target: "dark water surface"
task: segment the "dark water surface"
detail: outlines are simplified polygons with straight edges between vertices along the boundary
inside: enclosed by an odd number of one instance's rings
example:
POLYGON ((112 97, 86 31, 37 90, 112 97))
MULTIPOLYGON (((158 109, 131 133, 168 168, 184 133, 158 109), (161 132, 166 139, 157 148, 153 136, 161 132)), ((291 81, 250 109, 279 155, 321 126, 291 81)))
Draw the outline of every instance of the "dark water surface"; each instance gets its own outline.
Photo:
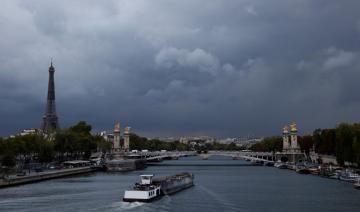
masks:
POLYGON ((0 211, 103 211, 179 211, 183 212, 190 211, 246 211, 267 212, 290 211, 308 212, 313 211, 323 211, 360 212, 360 190, 355 190, 351 184, 310 175, 301 175, 289 170, 282 170, 271 167, 256 167, 246 166, 244 161, 235 161, 225 157, 211 157, 207 162, 195 157, 190 158, 183 158, 177 161, 164 161, 161 166, 151 166, 144 170, 126 173, 118 173, 114 174, 102 172, 79 176, 52 180, 4 189, 0 189, 0 211), (129 188, 138 179, 138 175, 143 174, 167 175, 184 171, 195 173, 195 186, 171 196, 167 196, 153 203, 123 203, 121 200, 125 189, 129 188), (168 163, 172 166, 162 166, 168 163))

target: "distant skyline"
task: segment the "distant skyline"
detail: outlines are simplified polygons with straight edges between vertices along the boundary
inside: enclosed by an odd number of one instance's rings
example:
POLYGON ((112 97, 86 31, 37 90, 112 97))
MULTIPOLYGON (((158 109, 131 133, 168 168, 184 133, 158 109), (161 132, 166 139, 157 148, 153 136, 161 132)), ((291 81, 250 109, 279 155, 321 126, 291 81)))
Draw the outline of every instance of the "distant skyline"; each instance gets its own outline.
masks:
POLYGON ((251 0, 190 0, 180 1, 168 0, 150 1, 142 0, 122 1, 75 1, 3 0, 0 9, 0 136, 7 136, 26 128, 40 128, 46 105, 48 69, 52 57, 56 71, 55 78, 57 113, 61 127, 68 127, 82 120, 89 122, 95 131, 113 128, 116 121, 121 121, 121 127, 131 126, 133 131, 143 136, 211 135, 219 137, 280 135, 283 126, 294 121, 298 124, 299 134, 311 133, 314 129, 335 127, 339 122, 360 122, 360 1, 356 0, 339 1, 335 0, 271 0, 267 1, 251 0))

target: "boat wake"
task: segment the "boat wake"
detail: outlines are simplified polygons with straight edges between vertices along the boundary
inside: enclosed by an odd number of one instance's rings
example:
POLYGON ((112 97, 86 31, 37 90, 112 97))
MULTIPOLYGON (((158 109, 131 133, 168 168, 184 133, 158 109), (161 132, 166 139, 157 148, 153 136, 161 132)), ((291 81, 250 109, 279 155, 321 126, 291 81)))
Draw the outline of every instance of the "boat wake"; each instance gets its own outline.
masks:
POLYGON ((112 208, 120 209, 119 210, 119 211, 128 210, 130 210, 138 208, 146 204, 147 203, 137 202, 117 202, 112 204, 112 208))
POLYGON ((167 196, 164 196, 161 200, 150 203, 138 202, 117 202, 112 204, 111 207, 110 211, 140 211, 144 212, 151 211, 157 211, 161 212, 164 211, 168 211, 171 209, 170 206, 171 198, 167 196))

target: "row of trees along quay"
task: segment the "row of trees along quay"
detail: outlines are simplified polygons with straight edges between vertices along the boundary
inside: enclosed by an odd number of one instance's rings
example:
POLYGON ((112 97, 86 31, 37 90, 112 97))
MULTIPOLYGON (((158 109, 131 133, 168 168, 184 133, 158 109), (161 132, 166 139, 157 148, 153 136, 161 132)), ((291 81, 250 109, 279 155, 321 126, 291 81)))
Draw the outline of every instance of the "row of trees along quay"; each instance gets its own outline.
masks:
POLYGON ((6 167, 23 166, 30 163, 47 163, 57 161, 61 162, 62 161, 76 159, 82 159, 89 158, 92 152, 99 151, 109 151, 111 147, 110 143, 105 141, 101 136, 91 134, 92 127, 85 122, 82 121, 77 124, 67 129, 59 130, 47 137, 40 134, 33 134, 11 137, 4 139, 0 137, 0 161, 1 165, 6 167))
MULTIPOLYGON (((300 136, 298 138, 298 142, 300 146, 301 150, 308 154, 313 148, 316 153, 336 156, 337 161, 340 165, 344 165, 345 162, 356 164, 360 167, 360 124, 358 123, 351 124, 345 123, 340 123, 336 128, 328 129, 316 129, 312 135, 300 136)), ((282 151, 282 137, 280 136, 266 137, 262 142, 255 144, 251 147, 251 151, 268 152, 275 152, 282 151)))

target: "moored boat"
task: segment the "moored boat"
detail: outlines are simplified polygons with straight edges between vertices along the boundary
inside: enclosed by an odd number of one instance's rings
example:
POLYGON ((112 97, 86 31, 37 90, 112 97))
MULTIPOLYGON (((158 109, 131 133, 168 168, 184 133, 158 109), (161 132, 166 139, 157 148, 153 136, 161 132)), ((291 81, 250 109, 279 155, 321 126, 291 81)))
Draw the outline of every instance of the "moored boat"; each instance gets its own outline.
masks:
POLYGON ((309 172, 314 175, 319 175, 320 170, 318 169, 320 168, 315 167, 311 167, 307 169, 309 170, 309 172))
POLYGON ((241 158, 238 156, 232 156, 232 160, 239 160, 241 158))
POLYGON ((251 160, 251 164, 255 166, 261 166, 265 163, 263 161, 257 160, 251 160))
POLYGON ((359 177, 360 179, 360 175, 351 170, 347 169, 346 170, 340 173, 339 178, 339 179, 343 181, 355 183, 358 179, 359 177))
POLYGON ((296 170, 296 165, 294 164, 286 164, 287 168, 288 169, 292 170, 296 170))
POLYGON ((172 155, 171 160, 178 160, 179 158, 178 154, 177 156, 173 156, 172 155))
POLYGON ((323 177, 325 177, 333 179, 338 179, 341 171, 342 170, 341 167, 336 167, 335 165, 335 167, 331 165, 321 165, 319 169, 319 175, 323 177))
POLYGON ((305 166, 296 166, 296 167, 295 171, 300 174, 310 174, 310 170, 305 166))
POLYGON ((267 163, 266 161, 264 165, 267 166, 274 166, 274 162, 272 161, 267 161, 267 163))
POLYGON ((274 167, 281 169, 287 169, 287 165, 284 163, 280 162, 276 162, 274 165, 274 167))
POLYGON ((283 163, 279 161, 278 161, 274 163, 274 167, 278 168, 278 167, 282 165, 283 163))
POLYGON ((277 168, 282 169, 288 169, 288 166, 285 164, 281 165, 277 168))
POLYGON ((304 163, 299 163, 295 165, 295 170, 297 173, 304 174, 313 174, 318 175, 319 173, 319 168, 317 164, 307 163, 309 162, 302 162, 304 163))
POLYGON ((354 188, 359 189, 360 189, 360 177, 356 180, 358 181, 354 184, 354 188))

